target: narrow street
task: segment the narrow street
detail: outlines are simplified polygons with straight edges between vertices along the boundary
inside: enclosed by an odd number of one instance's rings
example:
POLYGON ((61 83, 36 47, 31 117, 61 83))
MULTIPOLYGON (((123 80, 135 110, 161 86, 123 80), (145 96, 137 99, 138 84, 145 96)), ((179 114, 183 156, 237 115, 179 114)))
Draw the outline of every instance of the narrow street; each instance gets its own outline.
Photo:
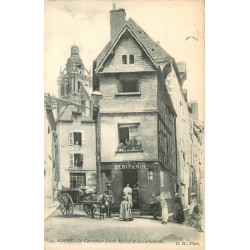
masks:
POLYGON ((188 244, 200 245, 205 234, 191 227, 171 222, 165 225, 164 225, 159 221, 154 220, 149 217, 145 218, 136 218, 131 222, 120 221, 118 217, 114 217, 109 219, 100 220, 98 214, 96 214, 95 218, 91 218, 81 211, 78 206, 74 210, 74 214, 70 217, 63 217, 60 210, 56 210, 45 222, 45 240, 51 243, 56 242, 87 242, 124 243, 151 243, 174 242, 177 244, 183 244, 183 242, 188 242, 188 244))

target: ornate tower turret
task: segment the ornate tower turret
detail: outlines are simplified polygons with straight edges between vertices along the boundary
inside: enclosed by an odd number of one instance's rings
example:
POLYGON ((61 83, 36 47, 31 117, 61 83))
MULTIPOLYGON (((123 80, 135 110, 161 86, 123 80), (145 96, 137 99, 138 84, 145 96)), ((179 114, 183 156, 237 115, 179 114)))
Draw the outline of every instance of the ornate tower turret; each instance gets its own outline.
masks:
POLYGON ((60 76, 58 80, 59 94, 59 98, 63 99, 67 99, 69 101, 83 105, 87 107, 90 106, 90 100, 92 89, 89 87, 92 85, 91 82, 90 74, 84 67, 82 60, 79 55, 79 48, 74 44, 71 48, 71 55, 68 59, 66 64, 66 68, 60 72, 60 76))
POLYGON ((80 73, 81 69, 83 72, 84 68, 84 63, 83 65, 82 60, 79 55, 79 48, 75 45, 74 44, 71 48, 71 56, 68 58, 66 66, 67 70, 67 73, 70 73, 71 71, 78 70, 78 73, 80 73))

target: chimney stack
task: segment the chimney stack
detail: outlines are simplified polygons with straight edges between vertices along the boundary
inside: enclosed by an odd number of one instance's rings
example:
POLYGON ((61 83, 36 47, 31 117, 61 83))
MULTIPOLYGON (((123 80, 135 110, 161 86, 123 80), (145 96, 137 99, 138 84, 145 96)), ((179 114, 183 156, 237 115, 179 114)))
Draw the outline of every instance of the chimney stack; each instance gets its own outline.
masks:
POLYGON ((116 9, 116 5, 114 3, 113 6, 113 10, 110 11, 110 25, 111 37, 111 41, 114 41, 117 37, 124 27, 126 22, 126 13, 124 9, 116 9))

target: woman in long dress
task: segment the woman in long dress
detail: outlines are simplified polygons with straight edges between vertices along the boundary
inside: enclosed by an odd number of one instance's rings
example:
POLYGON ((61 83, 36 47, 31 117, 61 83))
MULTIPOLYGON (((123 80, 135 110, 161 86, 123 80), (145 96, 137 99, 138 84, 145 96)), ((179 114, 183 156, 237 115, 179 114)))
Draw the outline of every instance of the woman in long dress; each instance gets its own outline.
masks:
POLYGON ((168 214, 168 206, 167 201, 168 197, 167 197, 166 193, 162 193, 160 197, 160 199, 162 210, 162 222, 160 223, 165 224, 167 224, 169 215, 168 214))
POLYGON ((128 195, 129 202, 131 209, 133 207, 133 203, 132 192, 132 188, 128 185, 130 184, 127 184, 123 191, 124 192, 128 195))
POLYGON ((178 193, 175 193, 175 195, 173 207, 173 217, 174 221, 179 222, 180 222, 180 223, 185 221, 184 213, 182 203, 181 198, 180 198, 178 193))
POLYGON ((122 201, 120 206, 120 210, 119 219, 122 219, 126 221, 133 220, 132 212, 131 210, 131 206, 129 201, 129 197, 126 192, 123 192, 122 201))

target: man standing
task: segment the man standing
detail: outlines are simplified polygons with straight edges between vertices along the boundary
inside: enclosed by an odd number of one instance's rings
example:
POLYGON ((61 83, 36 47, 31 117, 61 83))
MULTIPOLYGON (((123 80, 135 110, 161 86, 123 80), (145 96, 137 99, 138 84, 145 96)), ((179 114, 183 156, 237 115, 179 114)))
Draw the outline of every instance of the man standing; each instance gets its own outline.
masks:
POLYGON ((175 195, 173 207, 173 217, 174 221, 181 223, 185 221, 184 213, 182 203, 181 198, 180 198, 178 193, 175 193, 175 195))
POLYGON ((154 219, 157 220, 158 210, 159 206, 158 203, 159 205, 159 200, 156 196, 155 193, 152 193, 152 195, 150 201, 150 206, 153 216, 154 219))
POLYGON ((112 218, 112 212, 114 203, 114 199, 113 192, 111 190, 111 184, 108 182, 106 185, 106 190, 105 190, 104 194, 106 198, 105 207, 106 213, 106 217, 108 218, 112 218))

